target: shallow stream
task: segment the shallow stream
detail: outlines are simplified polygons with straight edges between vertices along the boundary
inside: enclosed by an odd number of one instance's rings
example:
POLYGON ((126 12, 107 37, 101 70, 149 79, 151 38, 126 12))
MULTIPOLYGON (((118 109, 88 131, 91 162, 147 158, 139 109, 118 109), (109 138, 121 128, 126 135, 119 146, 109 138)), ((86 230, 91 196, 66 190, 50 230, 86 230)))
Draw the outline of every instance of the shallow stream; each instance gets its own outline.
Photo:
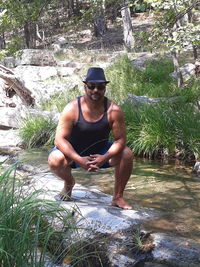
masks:
MULTIPOLYGON (((164 232, 192 239, 200 242, 200 178, 196 177, 192 172, 192 166, 186 166, 178 164, 175 162, 164 162, 135 159, 133 172, 125 191, 125 197, 133 206, 135 210, 158 211, 158 216, 152 220, 149 220, 146 224, 141 226, 150 231, 155 232, 164 232)), ((79 169, 73 171, 73 174, 77 182, 85 186, 96 186, 105 193, 112 194, 113 190, 114 178, 113 174, 114 168, 101 170, 97 173, 89 173, 79 169)), ((20 155, 20 159, 26 164, 36 166, 42 170, 48 169, 47 162, 47 152, 43 151, 44 152, 33 150, 20 155)))

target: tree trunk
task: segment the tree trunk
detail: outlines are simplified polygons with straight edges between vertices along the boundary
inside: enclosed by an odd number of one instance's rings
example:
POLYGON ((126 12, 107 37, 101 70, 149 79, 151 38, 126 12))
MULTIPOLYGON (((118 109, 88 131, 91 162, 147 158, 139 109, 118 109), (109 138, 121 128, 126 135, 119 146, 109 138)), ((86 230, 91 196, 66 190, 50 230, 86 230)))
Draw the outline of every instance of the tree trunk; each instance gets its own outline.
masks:
POLYGON ((30 39, 30 48, 35 48, 36 46, 37 32, 37 26, 35 22, 32 22, 30 25, 31 30, 29 31, 31 32, 30 39))
POLYGON ((97 37, 101 37, 106 34, 107 29, 104 17, 104 15, 99 13, 100 14, 96 14, 94 18, 94 35, 97 37))
POLYGON ((2 33, 2 35, 0 37, 0 49, 5 49, 6 44, 5 46, 5 40, 4 33, 2 33))
POLYGON ((74 5, 74 14, 78 15, 79 13, 80 15, 80 5, 79 0, 75 0, 74 5))
MULTIPOLYGON (((194 60, 196 61, 198 58, 198 50, 196 45, 192 44, 193 52, 194 60)), ((187 14, 189 24, 190 23, 194 22, 193 21, 193 15, 191 9, 187 14)))
POLYGON ((181 87, 179 88, 183 87, 183 78, 182 74, 180 70, 178 59, 177 52, 175 51, 172 52, 172 57, 174 66, 174 70, 176 74, 177 77, 178 87, 181 87))
POLYGON ((194 60, 197 61, 198 57, 198 51, 197 46, 193 45, 192 44, 193 52, 194 60))
POLYGON ((133 35, 133 29, 131 21, 130 10, 131 9, 127 7, 123 7, 121 10, 121 12, 123 23, 124 40, 124 44, 127 50, 130 51, 134 49, 134 45, 135 43, 133 35))
POLYGON ((26 21, 24 25, 24 34, 26 46, 28 48, 30 48, 30 34, 28 21, 26 21))

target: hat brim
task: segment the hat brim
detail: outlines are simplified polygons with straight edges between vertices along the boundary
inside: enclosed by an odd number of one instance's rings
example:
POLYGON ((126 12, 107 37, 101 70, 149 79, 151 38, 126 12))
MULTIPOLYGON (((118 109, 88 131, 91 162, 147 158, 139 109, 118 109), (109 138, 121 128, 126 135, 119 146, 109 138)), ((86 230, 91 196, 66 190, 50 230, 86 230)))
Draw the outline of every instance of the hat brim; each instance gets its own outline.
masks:
POLYGON ((83 81, 83 83, 91 82, 102 83, 106 83, 106 84, 110 82, 111 81, 99 80, 86 80, 88 81, 83 81))

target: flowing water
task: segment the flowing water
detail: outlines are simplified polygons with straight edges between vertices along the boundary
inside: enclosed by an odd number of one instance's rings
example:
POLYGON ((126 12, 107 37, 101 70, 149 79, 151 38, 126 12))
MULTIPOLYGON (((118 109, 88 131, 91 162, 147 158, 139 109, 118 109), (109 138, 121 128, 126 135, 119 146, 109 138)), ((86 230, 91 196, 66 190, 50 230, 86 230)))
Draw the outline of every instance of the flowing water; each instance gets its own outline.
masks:
MULTIPOLYGON (((164 162, 135 159, 133 172, 131 176, 125 191, 125 198, 136 210, 157 211, 159 215, 155 218, 146 222, 143 226, 145 229, 153 232, 165 232, 195 240, 200 242, 200 178, 196 177, 192 172, 192 166, 186 166, 178 164, 175 162, 164 162)), ((101 170, 97 173, 90 173, 80 169, 73 170, 73 174, 77 182, 85 186, 96 186, 105 193, 112 194, 114 182, 114 171, 113 167, 108 169, 101 170)), ((21 159, 27 164, 36 165, 41 169, 46 168, 47 152, 35 151, 21 155, 21 159)))

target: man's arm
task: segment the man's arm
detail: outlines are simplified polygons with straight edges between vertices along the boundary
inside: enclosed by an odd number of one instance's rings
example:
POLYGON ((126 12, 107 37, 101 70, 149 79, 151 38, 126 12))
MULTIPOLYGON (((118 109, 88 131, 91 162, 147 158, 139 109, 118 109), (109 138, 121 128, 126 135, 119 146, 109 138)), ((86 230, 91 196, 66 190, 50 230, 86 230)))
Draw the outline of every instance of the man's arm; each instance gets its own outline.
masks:
POLYGON ((76 115, 75 102, 73 101, 66 106, 61 114, 56 131, 55 142, 55 144, 59 149, 66 157, 72 159, 70 160, 76 161, 79 155, 76 152, 73 148, 72 146, 67 140, 70 135, 72 131, 73 125, 75 123, 76 119, 76 115))
POLYGON ((109 115, 108 113, 108 118, 111 125, 112 134, 113 134, 114 141, 112 145, 106 154, 108 160, 119 153, 123 150, 126 144, 126 132, 124 118, 123 113, 120 107, 114 103, 111 104, 111 110, 109 115))

